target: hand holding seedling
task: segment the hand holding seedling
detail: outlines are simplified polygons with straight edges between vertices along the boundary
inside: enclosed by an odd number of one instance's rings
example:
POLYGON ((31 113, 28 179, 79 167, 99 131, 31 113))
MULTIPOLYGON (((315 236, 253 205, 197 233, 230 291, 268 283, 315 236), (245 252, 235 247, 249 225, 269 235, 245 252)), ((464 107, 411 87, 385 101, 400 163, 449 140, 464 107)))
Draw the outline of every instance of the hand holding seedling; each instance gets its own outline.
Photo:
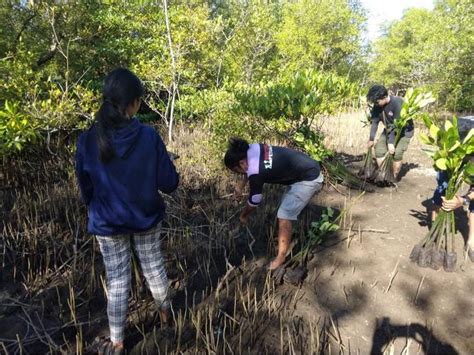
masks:
POLYGON ((449 212, 450 211, 454 210, 462 206, 463 204, 463 199, 459 196, 455 196, 455 197, 451 199, 446 199, 443 195, 442 200, 442 209, 449 212))
POLYGON ((367 146, 367 148, 372 148, 370 147, 374 146, 374 141, 368 141, 367 146))

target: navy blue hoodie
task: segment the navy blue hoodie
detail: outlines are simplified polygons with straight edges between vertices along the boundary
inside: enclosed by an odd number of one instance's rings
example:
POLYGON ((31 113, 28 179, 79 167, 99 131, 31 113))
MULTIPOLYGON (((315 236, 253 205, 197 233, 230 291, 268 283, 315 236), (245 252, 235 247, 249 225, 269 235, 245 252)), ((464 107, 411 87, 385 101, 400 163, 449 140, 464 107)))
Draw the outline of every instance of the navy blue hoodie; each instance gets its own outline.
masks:
POLYGON ((165 193, 171 193, 178 187, 179 177, 174 166, 169 157, 165 146, 161 138, 154 129, 141 123, 136 119, 132 119, 129 125, 114 131, 111 138, 115 156, 112 160, 105 164, 100 161, 95 125, 80 135, 77 146, 76 159, 76 171, 82 198, 88 207, 88 232, 95 235, 108 236, 145 231, 155 226, 165 217, 165 205, 160 195, 159 190, 165 193))

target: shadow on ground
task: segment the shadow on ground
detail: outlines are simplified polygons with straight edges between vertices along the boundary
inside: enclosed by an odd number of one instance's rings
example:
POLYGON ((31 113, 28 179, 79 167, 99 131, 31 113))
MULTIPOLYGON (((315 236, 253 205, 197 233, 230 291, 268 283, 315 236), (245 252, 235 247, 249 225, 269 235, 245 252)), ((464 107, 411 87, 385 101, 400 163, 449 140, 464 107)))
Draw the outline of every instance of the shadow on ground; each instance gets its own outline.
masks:
MULTIPOLYGON (((435 206, 430 198, 425 200, 420 204, 425 208, 420 210, 410 209, 410 215, 418 220, 418 224, 423 227, 426 227, 426 232, 428 232, 431 227, 431 214, 435 207, 435 206)), ((466 213, 462 208, 458 208, 458 209, 454 211, 455 215, 456 227, 461 234, 465 242, 467 242, 469 230, 468 219, 466 213)))
POLYGON ((400 179, 404 178, 410 170, 415 169, 420 167, 420 165, 416 163, 403 163, 398 177, 400 179))
POLYGON ((439 341, 428 328, 418 323, 413 323, 406 325, 401 325, 391 324, 390 319, 391 318, 385 317, 380 320, 377 318, 372 341, 372 348, 370 352, 371 355, 375 355, 384 354, 389 348, 392 343, 398 338, 404 339, 405 343, 408 348, 408 340, 412 340, 420 346, 424 354, 436 354, 445 355, 458 354, 455 348, 449 344, 439 341))

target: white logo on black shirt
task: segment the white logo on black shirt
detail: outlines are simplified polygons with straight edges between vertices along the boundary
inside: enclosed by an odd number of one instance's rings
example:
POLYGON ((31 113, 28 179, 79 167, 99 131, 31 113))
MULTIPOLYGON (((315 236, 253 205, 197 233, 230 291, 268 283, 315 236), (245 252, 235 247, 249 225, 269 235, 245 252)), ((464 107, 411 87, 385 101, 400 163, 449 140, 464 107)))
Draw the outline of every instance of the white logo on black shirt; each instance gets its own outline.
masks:
POLYGON ((270 169, 272 168, 273 158, 273 153, 272 146, 270 145, 264 144, 263 147, 264 152, 263 156, 263 160, 264 168, 266 169, 270 169))

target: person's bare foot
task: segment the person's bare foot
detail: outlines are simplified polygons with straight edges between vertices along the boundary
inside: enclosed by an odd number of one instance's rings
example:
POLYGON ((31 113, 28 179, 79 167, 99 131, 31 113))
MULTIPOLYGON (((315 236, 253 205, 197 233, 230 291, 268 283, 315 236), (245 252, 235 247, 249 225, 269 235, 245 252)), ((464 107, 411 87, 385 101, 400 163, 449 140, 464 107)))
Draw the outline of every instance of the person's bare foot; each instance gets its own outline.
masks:
POLYGON ((285 256, 280 256, 280 255, 271 261, 271 262, 268 267, 268 270, 274 270, 283 265, 285 261, 285 256))
POLYGON ((159 312, 161 324, 165 326, 170 326, 170 313, 169 309, 160 309, 159 312))
POLYGON ((124 351, 124 346, 123 342, 118 342, 120 343, 114 343, 113 346, 115 355, 116 354, 122 354, 124 351))

